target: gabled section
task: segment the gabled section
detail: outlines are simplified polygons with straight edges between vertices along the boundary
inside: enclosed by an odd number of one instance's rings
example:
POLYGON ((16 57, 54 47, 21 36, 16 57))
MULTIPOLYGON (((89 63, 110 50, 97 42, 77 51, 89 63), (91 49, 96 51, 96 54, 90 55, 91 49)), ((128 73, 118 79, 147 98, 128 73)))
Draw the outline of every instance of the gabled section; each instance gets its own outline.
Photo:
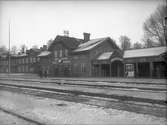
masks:
POLYGON ((114 52, 104 52, 106 53, 102 53, 97 59, 98 60, 106 60, 110 59, 113 53, 114 52))
POLYGON ((81 42, 82 44, 83 40, 82 39, 74 38, 75 37, 62 36, 58 35, 53 42, 54 43, 50 43, 52 44, 48 47, 48 50, 52 50, 53 46, 58 43, 61 43, 67 47, 67 48, 72 49, 76 49, 81 42))
POLYGON ((40 57, 45 57, 50 55, 52 53, 48 51, 43 51, 37 56, 40 57))
POLYGON ((113 59, 118 58, 122 60, 122 54, 117 50, 116 50, 109 52, 105 52, 99 55, 96 59, 98 61, 108 60, 108 61, 113 59))
POLYGON ((74 52, 82 52, 87 51, 92 49, 103 42, 107 40, 109 37, 104 37, 106 38, 93 39, 85 43, 79 45, 78 48, 73 51, 74 52))

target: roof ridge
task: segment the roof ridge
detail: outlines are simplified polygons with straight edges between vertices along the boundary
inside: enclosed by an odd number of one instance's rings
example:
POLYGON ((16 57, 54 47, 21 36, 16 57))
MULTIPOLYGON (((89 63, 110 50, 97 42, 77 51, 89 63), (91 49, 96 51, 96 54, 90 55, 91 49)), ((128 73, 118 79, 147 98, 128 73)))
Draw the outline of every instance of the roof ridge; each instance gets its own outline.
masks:
POLYGON ((98 42, 100 41, 98 40, 105 39, 103 41, 109 37, 103 37, 105 38, 100 38, 92 39, 84 43, 81 43, 78 47, 78 48, 83 47, 84 47, 85 44, 85 47, 88 46, 95 44, 98 42), (96 41, 89 44, 87 43, 93 41, 95 40, 96 41))
POLYGON ((149 49, 162 48, 167 48, 167 46, 157 46, 159 47, 154 47, 146 48, 134 49, 124 50, 127 51, 131 51, 136 50, 134 51, 139 50, 149 49))

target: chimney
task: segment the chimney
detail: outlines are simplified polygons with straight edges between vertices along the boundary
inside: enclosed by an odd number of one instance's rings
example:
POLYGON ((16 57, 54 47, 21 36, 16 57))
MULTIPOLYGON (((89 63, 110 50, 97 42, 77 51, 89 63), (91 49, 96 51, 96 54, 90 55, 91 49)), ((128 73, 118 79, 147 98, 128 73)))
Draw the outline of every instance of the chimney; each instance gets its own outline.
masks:
POLYGON ((86 42, 90 40, 90 33, 83 33, 84 37, 84 42, 86 42))
POLYGON ((43 45, 42 49, 44 50, 42 51, 46 51, 47 49, 47 45, 43 45))

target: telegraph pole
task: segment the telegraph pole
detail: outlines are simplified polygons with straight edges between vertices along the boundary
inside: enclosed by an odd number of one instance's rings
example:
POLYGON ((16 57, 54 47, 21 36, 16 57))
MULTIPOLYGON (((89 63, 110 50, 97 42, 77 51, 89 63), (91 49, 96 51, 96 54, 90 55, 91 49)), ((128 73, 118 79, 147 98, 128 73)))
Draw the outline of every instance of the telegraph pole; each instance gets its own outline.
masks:
POLYGON ((9 49, 8 62, 8 74, 10 74, 10 67, 11 69, 10 64, 10 19, 9 22, 9 49))

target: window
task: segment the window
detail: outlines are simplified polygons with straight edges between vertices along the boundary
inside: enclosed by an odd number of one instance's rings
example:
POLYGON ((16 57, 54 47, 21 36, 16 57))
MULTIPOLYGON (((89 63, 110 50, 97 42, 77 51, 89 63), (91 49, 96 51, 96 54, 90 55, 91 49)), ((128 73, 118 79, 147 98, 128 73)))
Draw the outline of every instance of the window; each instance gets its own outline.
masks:
POLYGON ((28 72, 28 65, 26 65, 26 72, 28 72))
POLYGON ((82 73, 86 72, 86 70, 85 63, 82 63, 81 66, 81 72, 84 72, 82 73))
POLYGON ((29 63, 28 58, 27 59, 27 63, 29 63))
POLYGON ((24 58, 22 58, 22 62, 24 65, 24 58))
POLYGON ((59 57, 62 57, 63 52, 64 51, 60 50, 60 54, 59 57))
POLYGON ((33 58, 31 56, 30 58, 30 63, 34 62, 33 61, 33 58))
POLYGON ((33 62, 35 63, 36 62, 36 58, 34 56, 33 58, 33 62))
POLYGON ((126 71, 134 71, 134 65, 132 64, 126 64, 126 71))
POLYGON ((68 55, 68 51, 69 50, 65 49, 65 57, 69 56, 68 55))
POLYGON ((57 51, 54 51, 54 57, 56 58, 58 55, 57 51))
POLYGON ((23 63, 22 62, 21 57, 19 60, 19 64, 23 63))
POLYGON ((40 58, 38 56, 37 59, 38 63, 40 60, 40 58))
POLYGON ((79 59, 79 56, 75 56, 73 57, 75 60, 79 59))

